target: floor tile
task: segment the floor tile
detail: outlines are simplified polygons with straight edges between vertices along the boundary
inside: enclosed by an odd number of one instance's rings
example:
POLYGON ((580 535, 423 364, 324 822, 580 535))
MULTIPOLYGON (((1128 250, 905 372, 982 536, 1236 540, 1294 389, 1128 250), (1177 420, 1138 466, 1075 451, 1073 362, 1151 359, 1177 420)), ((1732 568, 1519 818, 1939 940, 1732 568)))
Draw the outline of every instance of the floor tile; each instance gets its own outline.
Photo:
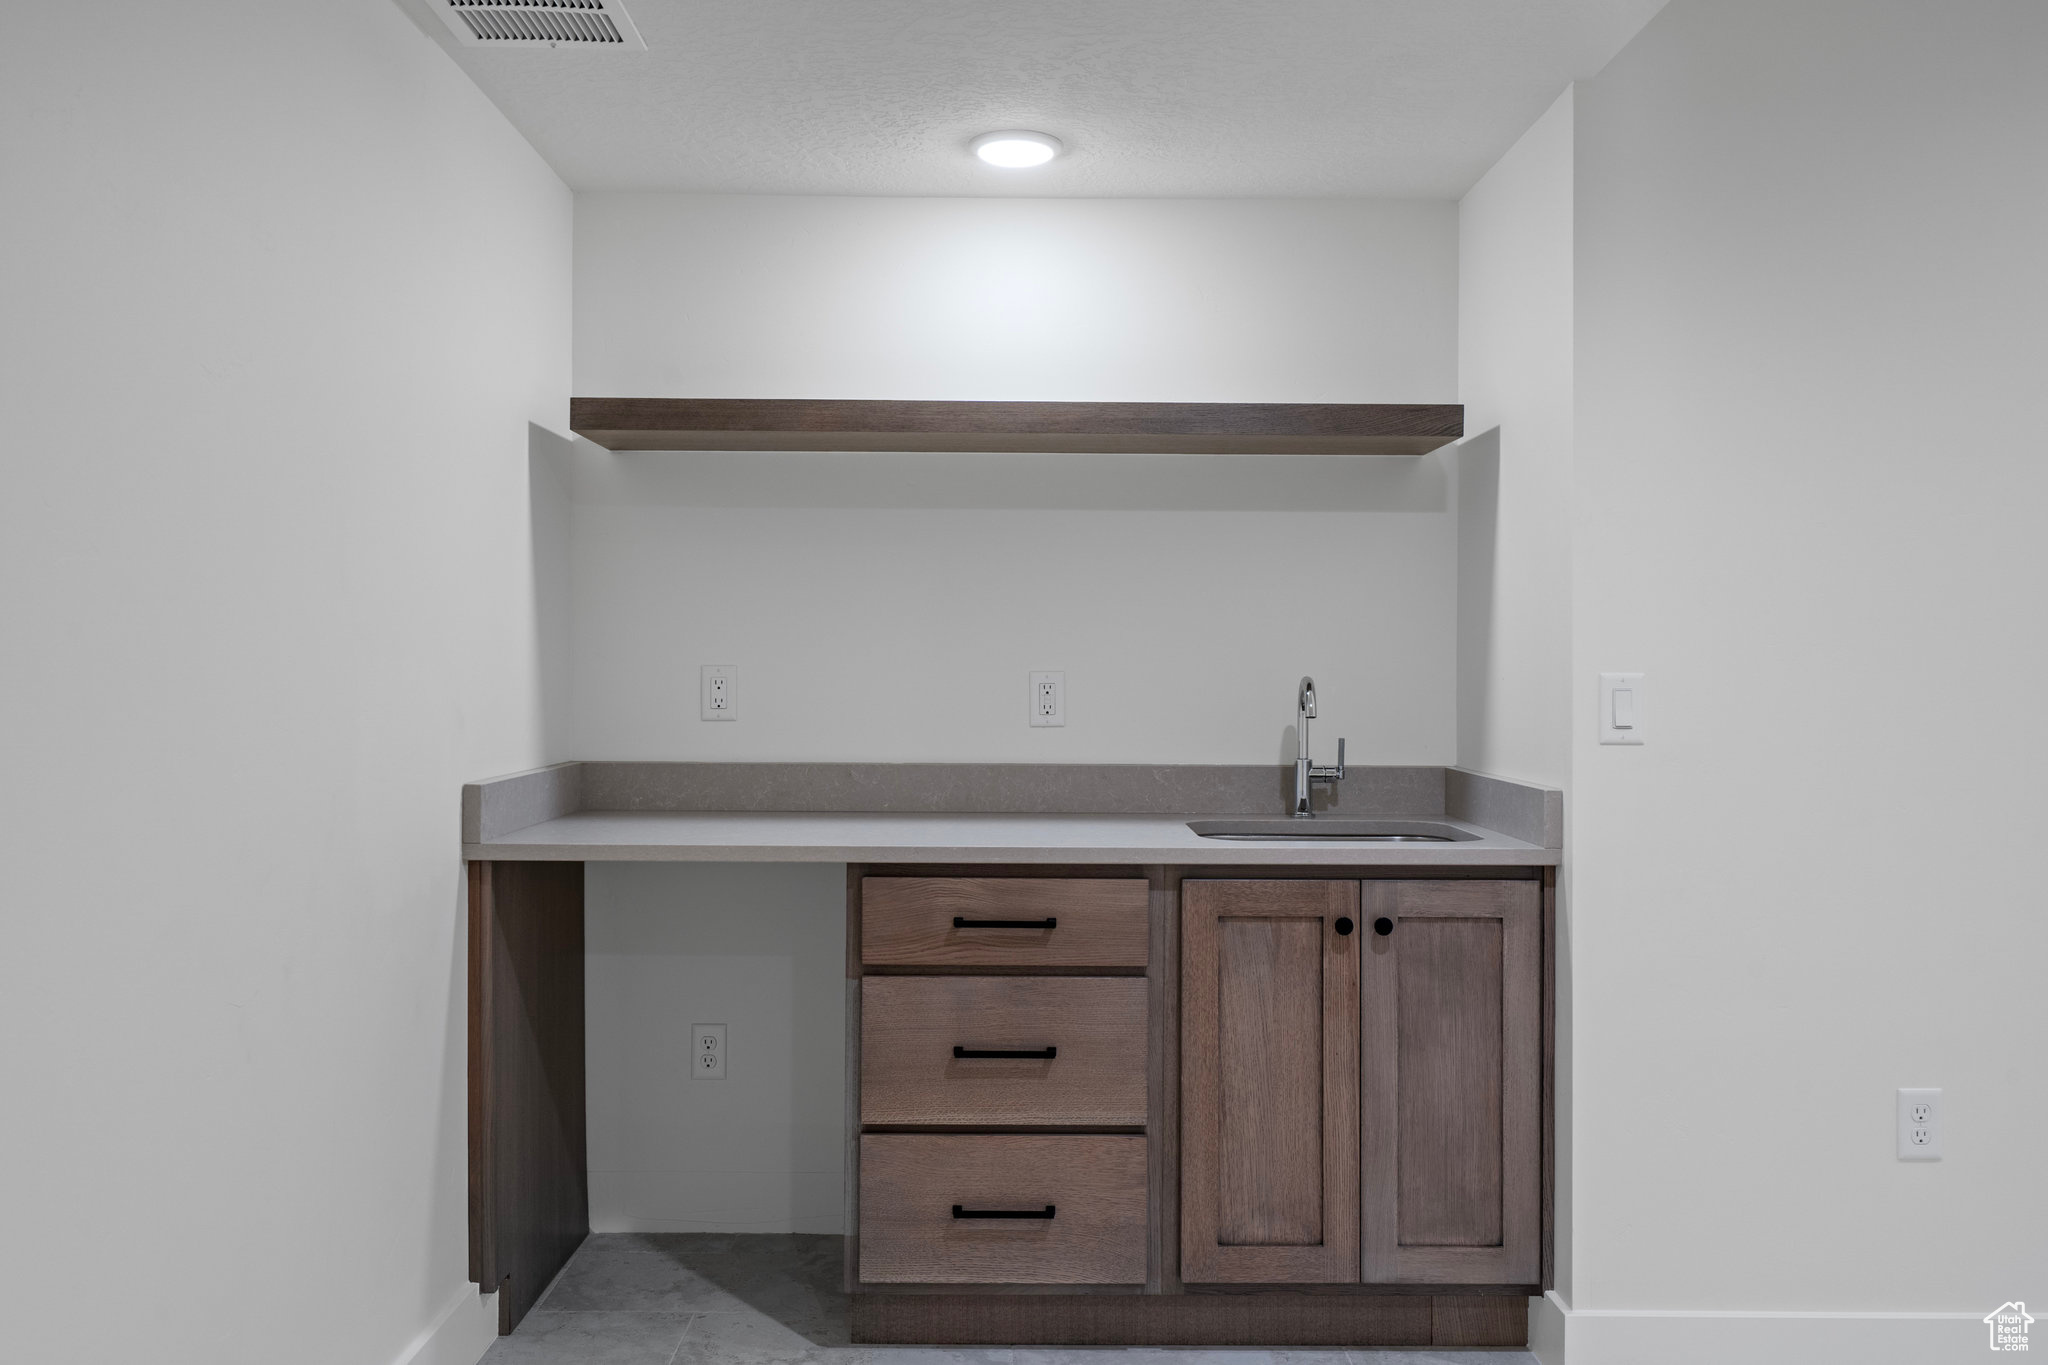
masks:
POLYGON ((736 1308, 738 1304, 713 1284, 677 1260, 649 1238, 631 1234, 592 1236, 580 1247, 539 1307, 549 1312, 621 1311, 683 1313, 736 1308))
POLYGON ((675 1357, 676 1365, 858 1365, 859 1351, 844 1345, 821 1344, 801 1331, 756 1312, 707 1313, 693 1318, 675 1357))
POLYGON ((587 1239, 544 1301, 513 1336, 503 1339, 485 1356, 484 1365, 1537 1365, 1525 1351, 1284 1349, 1048 1348, 989 1349, 850 1345, 846 1296, 840 1291, 842 1242, 838 1237, 710 1234, 601 1234, 587 1239))
POLYGON ((716 1234, 605 1234, 592 1236, 580 1248, 542 1305, 548 1311, 717 1312, 753 1310, 776 1316, 815 1318, 844 1304, 838 1290, 841 1240, 835 1237, 739 1236, 716 1234))
POLYGON ((513 1334, 499 1339, 485 1355, 479 1365, 669 1365, 692 1320, 686 1315, 651 1313, 533 1311, 527 1316, 513 1334))
POLYGON ((856 1365, 1012 1365, 1014 1353, 1010 1350, 939 1346, 873 1347, 858 1348, 856 1365))

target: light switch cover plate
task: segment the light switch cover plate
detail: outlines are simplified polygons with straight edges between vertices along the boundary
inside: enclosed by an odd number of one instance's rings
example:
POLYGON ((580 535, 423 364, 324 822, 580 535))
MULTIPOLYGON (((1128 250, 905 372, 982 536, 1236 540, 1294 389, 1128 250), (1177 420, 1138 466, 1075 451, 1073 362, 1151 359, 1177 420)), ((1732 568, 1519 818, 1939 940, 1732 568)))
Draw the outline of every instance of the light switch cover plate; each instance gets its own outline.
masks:
POLYGON ((1641 673, 1600 673, 1599 678, 1599 704, 1598 723, 1599 743, 1603 745, 1643 745, 1646 741, 1646 714, 1645 675, 1641 673))

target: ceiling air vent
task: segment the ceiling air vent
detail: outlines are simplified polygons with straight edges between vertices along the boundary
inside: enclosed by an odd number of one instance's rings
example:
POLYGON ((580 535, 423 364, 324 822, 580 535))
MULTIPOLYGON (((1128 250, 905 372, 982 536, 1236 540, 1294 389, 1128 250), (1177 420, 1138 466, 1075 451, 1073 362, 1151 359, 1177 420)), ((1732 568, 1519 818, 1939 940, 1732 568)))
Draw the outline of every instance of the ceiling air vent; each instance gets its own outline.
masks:
POLYGON ((430 0, 459 41, 468 46, 496 48, 554 48, 646 50, 643 40, 617 0, 430 0))

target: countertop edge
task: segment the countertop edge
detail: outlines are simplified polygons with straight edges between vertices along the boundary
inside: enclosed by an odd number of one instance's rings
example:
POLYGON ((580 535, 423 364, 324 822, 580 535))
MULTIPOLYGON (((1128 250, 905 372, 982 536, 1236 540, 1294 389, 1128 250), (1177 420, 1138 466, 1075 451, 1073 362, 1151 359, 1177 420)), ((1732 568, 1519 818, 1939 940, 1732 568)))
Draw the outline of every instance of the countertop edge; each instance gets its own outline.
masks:
POLYGON ((1024 847, 1005 845, 912 846, 572 843, 522 843, 509 841, 464 845, 464 857, 474 860, 529 861, 635 861, 666 862, 959 864, 963 863, 1224 866, 1546 867, 1561 864, 1561 850, 1534 848, 1447 850, 1439 846, 1401 850, 1395 854, 1355 844, 1340 848, 1252 847, 1240 842, 1219 850, 1151 847, 1024 847))
POLYGON ((1284 772, 1278 768, 1205 765, 832 764, 569 761, 463 785, 462 854, 470 860, 584 861, 1144 863, 1189 866, 1543 867, 1562 863, 1563 794, 1560 790, 1456 768, 1353 768, 1363 784, 1329 814, 1449 820, 1479 834, 1484 845, 1305 844, 1295 841, 1207 843, 1175 829, 1189 818, 1264 812, 1284 772), (1027 837, 982 839, 990 822, 1084 821, 1073 842, 1027 837), (828 827, 832 821, 919 821, 922 830, 871 828, 828 827), (767 821, 827 821, 779 834, 767 821), (619 817, 629 828, 592 828, 603 817, 619 817), (676 827, 658 830, 642 822, 678 816, 676 827), (688 828, 698 817, 721 820, 724 828, 688 828), (1128 843, 1115 823, 1130 823, 1128 843))

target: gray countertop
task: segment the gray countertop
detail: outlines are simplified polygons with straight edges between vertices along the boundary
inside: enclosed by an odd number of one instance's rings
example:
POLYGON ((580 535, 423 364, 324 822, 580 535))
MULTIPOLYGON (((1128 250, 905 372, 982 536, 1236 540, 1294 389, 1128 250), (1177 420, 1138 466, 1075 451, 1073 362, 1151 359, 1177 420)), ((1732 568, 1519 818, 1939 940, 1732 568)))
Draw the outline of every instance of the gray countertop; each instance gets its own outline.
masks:
POLYGON ((1442 821, 1481 836, 1471 842, 1416 844, 1356 843, 1297 840, 1213 840, 1195 835, 1180 818, 1151 815, 592 811, 564 815, 464 849, 471 858, 511 859, 911 863, 954 862, 1489 866, 1556 865, 1560 850, 1541 848, 1465 822, 1442 821))
POLYGON ((1450 769, 1353 769, 1360 780, 1331 814, 1366 814, 1442 821, 1479 836, 1466 842, 1421 844, 1204 839, 1185 823, 1202 815, 1277 814, 1265 800, 1265 771, 1074 768, 949 768, 950 776, 1000 784, 1002 800, 1036 809, 902 809, 907 794, 939 790, 938 805, 989 804, 908 765, 877 765, 851 773, 815 773, 796 765, 564 764, 465 788, 464 856, 499 860, 931 863, 1011 863, 1350 866, 1550 866, 1561 861, 1561 792, 1450 769), (863 784, 881 810, 764 809, 760 806, 794 804, 786 793, 822 790, 833 776, 863 784), (1112 809, 1105 813, 1055 809, 1066 794, 1112 809), (1252 800, 1242 800, 1223 779, 1235 776, 1252 800), (1163 803, 1192 798, 1185 811, 1163 803))

